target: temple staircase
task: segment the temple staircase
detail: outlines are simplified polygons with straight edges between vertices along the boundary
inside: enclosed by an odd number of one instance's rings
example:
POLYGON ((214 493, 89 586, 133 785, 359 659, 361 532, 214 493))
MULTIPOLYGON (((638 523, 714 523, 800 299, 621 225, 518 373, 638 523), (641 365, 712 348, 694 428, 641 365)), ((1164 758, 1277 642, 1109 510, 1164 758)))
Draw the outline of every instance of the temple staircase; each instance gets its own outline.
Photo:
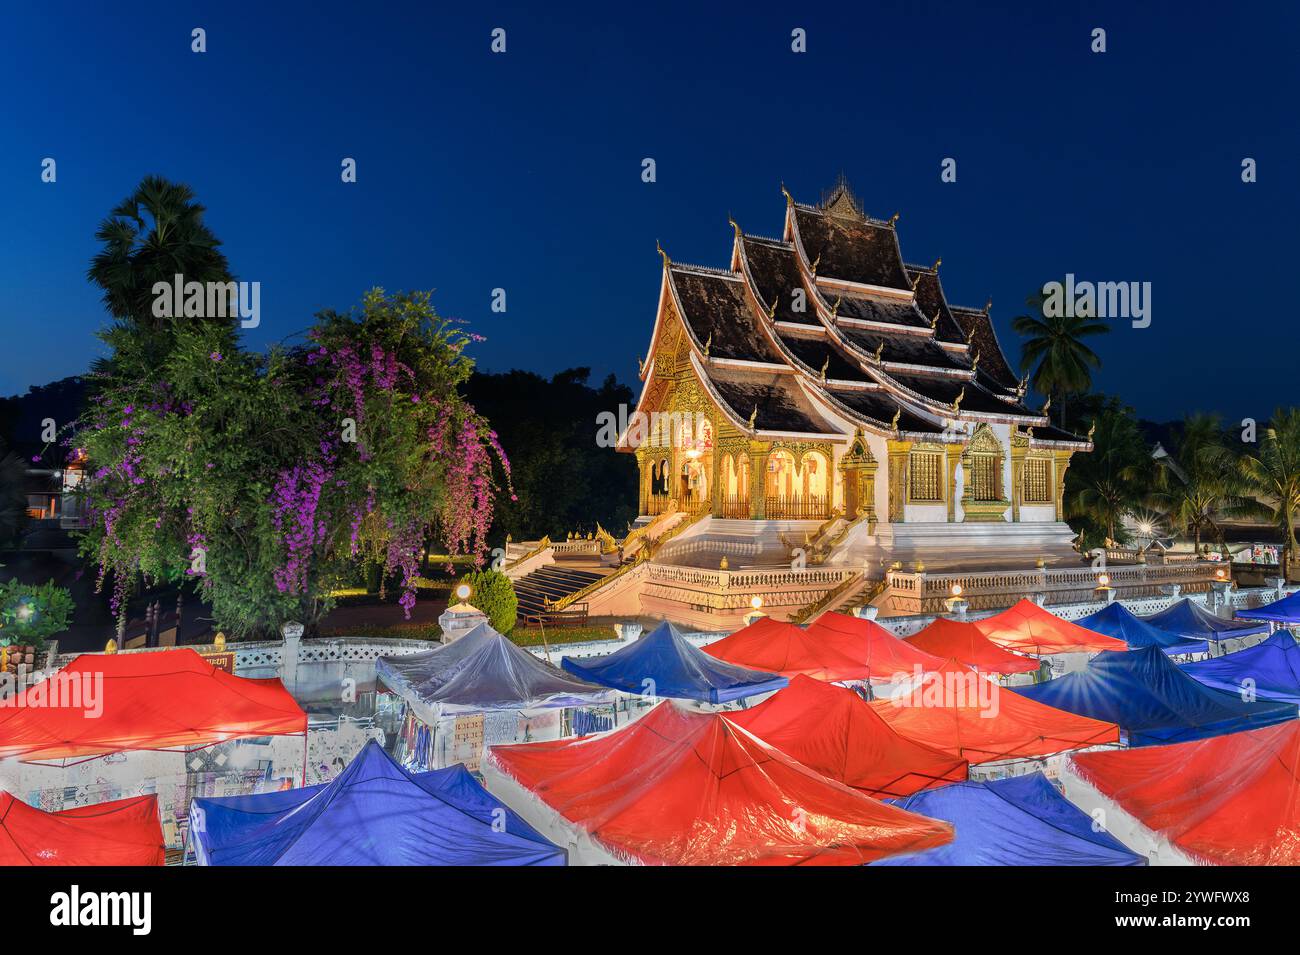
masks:
POLYGON ((554 604, 592 585, 608 574, 594 569, 566 566, 566 562, 558 561, 539 568, 514 581, 514 587, 518 602, 518 612, 521 617, 544 613, 551 609, 547 602, 554 604))

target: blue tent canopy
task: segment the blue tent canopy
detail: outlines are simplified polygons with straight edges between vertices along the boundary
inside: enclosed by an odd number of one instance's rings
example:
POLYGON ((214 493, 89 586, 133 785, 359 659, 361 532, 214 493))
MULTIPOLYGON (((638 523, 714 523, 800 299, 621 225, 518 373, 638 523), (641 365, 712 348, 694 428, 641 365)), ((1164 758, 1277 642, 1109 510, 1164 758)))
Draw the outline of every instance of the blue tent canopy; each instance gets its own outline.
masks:
POLYGON ((372 740, 342 773, 330 783, 257 795, 194 799, 191 808, 189 832, 201 865, 566 865, 566 855, 488 793, 461 764, 442 770, 412 775, 399 766, 372 740))
POLYGON ((961 782, 921 792, 901 800, 890 800, 903 809, 954 824, 956 837, 950 844, 926 851, 891 857, 874 863, 878 865, 907 866, 932 865, 1046 865, 1131 866, 1147 864, 1146 858, 1130 850, 1106 831, 1093 831, 1093 819, 1065 799, 1040 772, 988 782, 961 782))
POLYGON ((701 701, 715 704, 780 689, 788 684, 787 678, 775 674, 749 669, 714 658, 689 643, 671 623, 665 621, 633 643, 607 656, 582 661, 566 656, 561 662, 564 669, 583 679, 630 693, 701 701))
POLYGON ((1295 705, 1300 703, 1300 647, 1288 631, 1281 630, 1255 646, 1216 658, 1185 665, 1181 669, 1199 682, 1210 687, 1241 696, 1247 688, 1259 699, 1278 701, 1295 705))
POLYGON ((1238 618, 1286 623, 1300 623, 1300 590, 1278 600, 1254 609, 1240 609, 1236 612, 1238 618))
POLYGON ((1268 625, 1222 619, 1186 597, 1165 610, 1142 619, 1149 625, 1184 639, 1193 640, 1225 640, 1269 631, 1268 625))
POLYGON ((1152 626, 1132 613, 1118 602, 1113 602, 1097 612, 1075 621, 1079 625, 1092 631, 1126 641, 1130 649, 1143 649, 1153 645, 1162 647, 1166 653, 1173 654, 1199 653, 1207 652, 1209 643, 1205 640, 1187 640, 1152 626))
POLYGON ((1066 711, 1118 724, 1125 731, 1130 747, 1179 742, 1261 727, 1297 717, 1297 706, 1267 701, 1246 702, 1240 696, 1207 687, 1187 675, 1156 646, 1143 650, 1102 652, 1090 661, 1086 668, 1041 684, 1015 689, 1021 695, 1066 711))

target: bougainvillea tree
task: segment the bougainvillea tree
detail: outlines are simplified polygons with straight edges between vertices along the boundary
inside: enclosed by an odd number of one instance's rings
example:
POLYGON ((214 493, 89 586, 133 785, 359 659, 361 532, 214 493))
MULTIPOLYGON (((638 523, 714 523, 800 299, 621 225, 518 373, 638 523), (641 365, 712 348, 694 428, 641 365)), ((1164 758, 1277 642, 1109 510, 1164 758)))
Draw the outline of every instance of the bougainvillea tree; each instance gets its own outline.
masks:
POLYGON ((458 387, 473 370, 465 349, 473 337, 456 323, 437 317, 427 293, 386 294, 377 288, 352 313, 321 312, 300 345, 258 354, 241 348, 233 323, 174 320, 167 357, 146 367, 119 363, 99 373, 95 402, 73 440, 87 455, 93 527, 82 542, 83 552, 94 559, 119 614, 133 581, 195 579, 222 629, 239 636, 273 631, 290 619, 314 625, 331 606, 330 593, 371 560, 397 581, 408 616, 415 599, 419 556, 426 543, 483 561, 494 497, 509 480, 508 464, 489 425, 459 396, 458 387))

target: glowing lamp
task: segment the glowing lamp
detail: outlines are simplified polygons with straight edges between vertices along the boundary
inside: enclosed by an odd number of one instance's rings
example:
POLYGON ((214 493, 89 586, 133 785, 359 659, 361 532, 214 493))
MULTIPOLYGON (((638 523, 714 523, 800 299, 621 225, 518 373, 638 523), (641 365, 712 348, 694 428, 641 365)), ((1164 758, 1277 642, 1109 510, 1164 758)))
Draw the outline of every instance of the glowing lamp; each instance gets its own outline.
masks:
POLYGON ((954 597, 960 597, 963 592, 963 587, 958 583, 954 583, 951 588, 951 595, 954 597))
POLYGON ((455 589, 455 595, 459 601, 464 602, 468 600, 472 594, 472 587, 467 583, 460 583, 455 589))
POLYGON ((755 595, 750 602, 752 608, 757 611, 763 606, 763 597, 755 595))
POLYGON ((1110 583, 1110 579, 1108 574, 1103 573, 1098 576, 1097 580, 1100 587, 1107 587, 1110 583))

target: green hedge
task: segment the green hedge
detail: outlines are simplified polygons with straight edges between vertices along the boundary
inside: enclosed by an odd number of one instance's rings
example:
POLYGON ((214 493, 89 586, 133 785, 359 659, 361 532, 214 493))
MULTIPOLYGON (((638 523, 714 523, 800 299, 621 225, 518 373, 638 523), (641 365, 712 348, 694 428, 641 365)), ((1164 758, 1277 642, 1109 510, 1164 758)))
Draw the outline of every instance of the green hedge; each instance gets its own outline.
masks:
MULTIPOLYGON (((514 629, 518 615, 518 601, 511 580, 503 573, 494 570, 473 571, 460 579, 459 583, 468 583, 472 590, 468 603, 487 615, 491 628, 503 634, 508 634, 514 629)), ((453 592, 451 601, 457 600, 453 592)))

